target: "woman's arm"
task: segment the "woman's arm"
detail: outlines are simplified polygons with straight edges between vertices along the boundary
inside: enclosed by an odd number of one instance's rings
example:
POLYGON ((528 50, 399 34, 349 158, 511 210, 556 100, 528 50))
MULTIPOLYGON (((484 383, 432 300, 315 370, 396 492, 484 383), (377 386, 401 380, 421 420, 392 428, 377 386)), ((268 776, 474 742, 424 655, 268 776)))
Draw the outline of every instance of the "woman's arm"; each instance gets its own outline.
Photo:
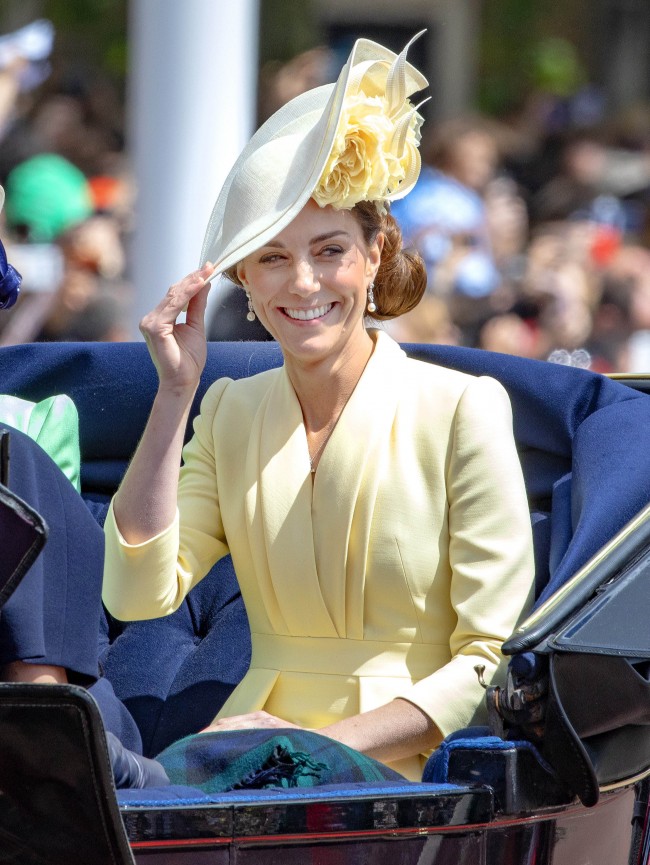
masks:
POLYGON ((424 711, 414 704, 402 698, 397 698, 388 703, 363 713, 344 719, 317 731, 382 762, 390 762, 427 752, 439 745, 443 737, 434 722, 424 711))
POLYGON ((106 606, 115 618, 127 621, 155 618, 174 612, 194 585, 207 574, 214 563, 229 552, 222 523, 218 493, 213 436, 214 415, 231 380, 223 378, 208 389, 202 400, 200 411, 193 423, 194 434, 182 452, 183 466, 178 474, 178 511, 171 524, 153 537, 139 544, 129 544, 119 532, 111 504, 105 522, 105 555, 103 599, 106 606))
POLYGON ((127 543, 139 544, 159 534, 171 525, 175 517, 180 461, 187 419, 207 356, 204 317, 212 267, 209 263, 170 288, 160 304, 142 320, 140 327, 159 376, 159 386, 143 436, 113 502, 113 511, 118 529, 127 543), (176 324, 178 315, 187 306, 186 323, 176 324))
MULTIPOLYGON (((440 743, 443 737, 433 721, 419 708, 405 699, 398 698, 377 708, 355 715, 314 731, 355 749, 381 762, 392 762, 431 750, 440 743)), ((261 710, 247 714, 216 719, 202 732, 233 730, 252 728, 289 728, 299 726, 261 710)))

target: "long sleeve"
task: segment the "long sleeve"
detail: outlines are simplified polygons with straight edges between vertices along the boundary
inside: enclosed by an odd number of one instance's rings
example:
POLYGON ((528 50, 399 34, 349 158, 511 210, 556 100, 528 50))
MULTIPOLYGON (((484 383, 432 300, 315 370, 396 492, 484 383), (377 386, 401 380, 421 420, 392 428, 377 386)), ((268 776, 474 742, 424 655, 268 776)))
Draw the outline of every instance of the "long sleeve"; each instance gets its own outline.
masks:
POLYGON ((128 544, 119 532, 111 503, 105 525, 106 550, 104 572, 103 600, 110 613, 120 620, 135 620, 155 618, 172 612, 177 609, 190 589, 207 573, 215 562, 229 552, 222 523, 217 484, 213 436, 214 417, 229 380, 223 379, 215 383, 207 392, 202 402, 201 411, 194 421, 194 435, 183 450, 183 465, 180 475, 177 515, 172 525, 155 537, 136 545, 128 544))
POLYGON ((492 379, 477 378, 467 386, 457 406, 447 469, 447 492, 449 507, 449 562, 452 574, 450 600, 457 619, 450 638, 451 661, 399 694, 423 709, 435 722, 444 735, 473 722, 477 707, 482 706, 484 694, 474 669, 477 664, 485 665, 487 680, 492 677, 501 659, 499 646, 511 633, 532 600, 534 567, 529 512, 521 469, 512 434, 512 416, 508 397, 501 385, 492 379))

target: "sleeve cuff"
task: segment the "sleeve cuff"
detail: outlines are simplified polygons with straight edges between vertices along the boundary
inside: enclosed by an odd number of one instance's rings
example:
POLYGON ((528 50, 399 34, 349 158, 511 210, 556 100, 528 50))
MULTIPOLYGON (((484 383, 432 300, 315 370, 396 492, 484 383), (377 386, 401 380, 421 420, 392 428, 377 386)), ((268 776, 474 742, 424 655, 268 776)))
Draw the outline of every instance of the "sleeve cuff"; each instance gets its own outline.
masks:
POLYGON ((485 702, 485 691, 479 682, 474 667, 478 663, 485 666, 485 680, 489 682, 499 675, 501 667, 485 657, 477 656, 457 655, 445 666, 431 675, 394 695, 414 704, 429 716, 444 737, 464 727, 487 724, 487 710, 485 702))
POLYGON ((157 618, 172 612, 179 607, 185 594, 180 589, 176 573, 176 566, 179 536, 179 516, 177 512, 171 525, 153 538, 138 544, 128 544, 117 527, 111 502, 105 524, 105 555, 102 599, 109 612, 118 620, 129 621, 157 618))

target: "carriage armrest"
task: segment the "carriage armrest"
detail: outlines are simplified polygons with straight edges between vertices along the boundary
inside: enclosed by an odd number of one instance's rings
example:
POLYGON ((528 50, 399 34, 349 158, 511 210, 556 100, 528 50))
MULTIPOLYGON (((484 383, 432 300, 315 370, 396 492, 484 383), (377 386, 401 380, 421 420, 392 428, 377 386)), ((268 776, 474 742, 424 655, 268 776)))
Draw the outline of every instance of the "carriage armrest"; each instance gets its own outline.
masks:
POLYGON ((521 728, 541 745, 544 757, 561 778, 585 805, 595 805, 601 790, 630 778, 650 774, 650 656, 646 631, 650 607, 647 583, 650 570, 650 506, 646 506, 567 583, 542 605, 502 647, 507 654, 520 653, 513 659, 506 687, 488 689, 488 705, 502 717, 511 731, 521 728))
POLYGON ((102 721, 93 698, 81 687, 66 685, 2 684, 0 688, 0 843, 3 861, 19 862, 23 865, 39 865, 44 862, 71 865, 133 865, 134 861, 118 809, 102 721))
POLYGON ((599 588, 619 574, 623 568, 628 568, 650 550, 650 504, 631 520, 606 544, 567 582, 562 586, 532 613, 503 644, 502 651, 506 656, 541 648, 544 642, 554 634, 566 620, 583 606, 599 588))
POLYGON ((573 800, 573 794, 547 762, 537 747, 528 741, 505 740, 491 734, 488 728, 476 726, 463 729, 447 736, 429 759, 423 772, 423 781, 433 783, 469 784, 479 781, 493 790, 495 811, 507 814, 530 812, 536 808, 567 804, 573 800))

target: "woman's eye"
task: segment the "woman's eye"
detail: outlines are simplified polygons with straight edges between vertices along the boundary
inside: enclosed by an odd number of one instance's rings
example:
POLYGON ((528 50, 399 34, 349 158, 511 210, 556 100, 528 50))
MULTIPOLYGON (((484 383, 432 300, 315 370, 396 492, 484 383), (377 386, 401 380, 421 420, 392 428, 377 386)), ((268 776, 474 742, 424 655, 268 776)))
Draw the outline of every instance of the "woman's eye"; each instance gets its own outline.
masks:
POLYGON ((260 262, 265 264, 266 263, 274 263, 282 259, 281 255, 277 253, 271 253, 261 257, 260 262))
POLYGON ((320 250, 319 255, 323 255, 327 257, 330 257, 342 254, 344 250, 341 246, 335 245, 329 245, 320 250))

